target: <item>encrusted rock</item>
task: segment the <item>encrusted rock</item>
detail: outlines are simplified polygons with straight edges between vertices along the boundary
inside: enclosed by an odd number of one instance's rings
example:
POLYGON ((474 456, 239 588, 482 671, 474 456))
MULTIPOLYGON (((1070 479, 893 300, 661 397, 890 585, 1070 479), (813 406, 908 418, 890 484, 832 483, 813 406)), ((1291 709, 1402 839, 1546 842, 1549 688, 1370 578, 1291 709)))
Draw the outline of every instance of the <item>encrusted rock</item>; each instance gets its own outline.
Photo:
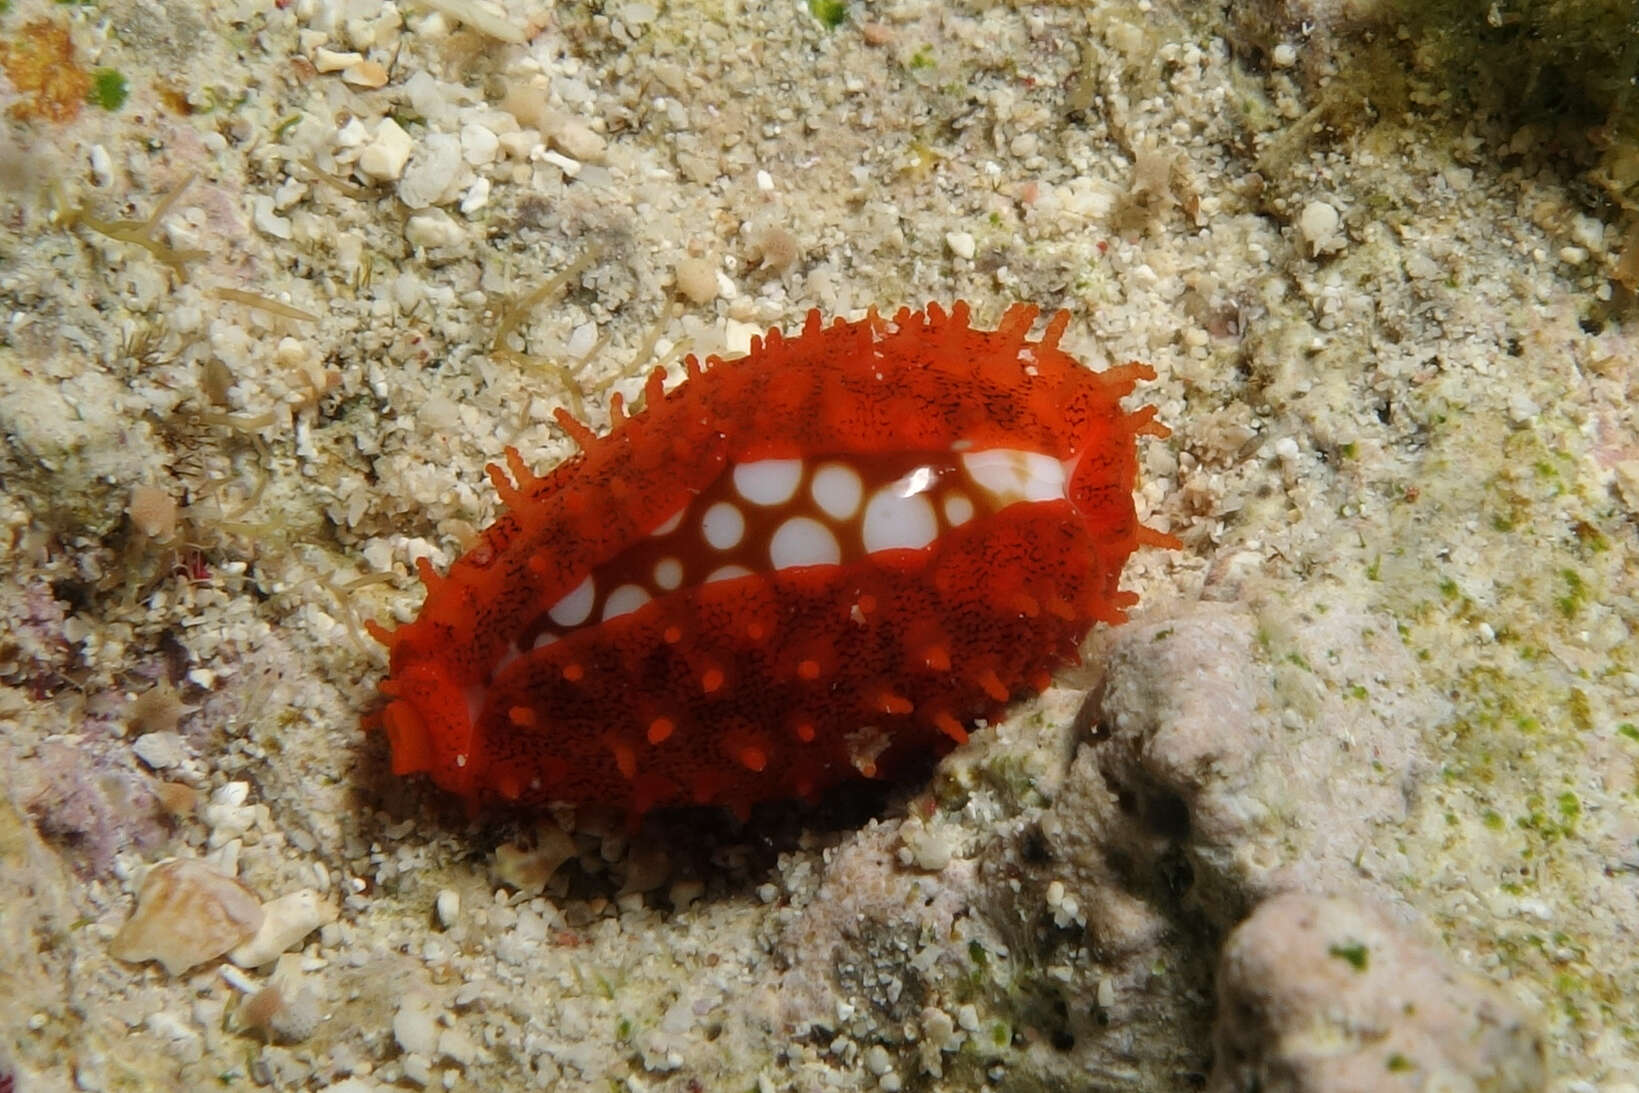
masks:
MULTIPOLYGON (((1441 717, 1444 702, 1422 682, 1391 621, 1340 606, 1282 601, 1235 607, 1205 604, 1107 633, 1102 682, 1084 712, 1085 737, 1059 782, 1037 776, 1029 782, 1052 800, 1037 816, 980 851, 981 892, 973 918, 990 923, 1018 959, 991 954, 986 966, 1006 971, 1044 964, 1029 1015, 1038 1032, 1063 1048, 1031 1057, 1042 1083, 1068 1085, 1081 1075, 1121 1067, 1142 1088, 1178 1088, 1183 1074, 1205 1075, 1214 1008, 1195 985, 1211 981, 1220 937, 1269 895, 1292 890, 1354 892, 1403 909, 1390 884, 1373 879, 1396 872, 1377 828, 1401 821, 1423 759, 1418 747, 1429 718, 1441 717)), ((998 754, 987 765, 999 773, 1007 768, 998 754)))
POLYGON ((1377 889, 1369 876, 1393 871, 1371 848, 1373 826, 1405 817, 1408 791, 1424 761, 1418 754, 1419 725, 1441 715, 1445 704, 1423 684, 1391 621, 1340 609, 1322 613, 1284 604, 1259 614, 1207 605, 1186 616, 1123 627, 1115 637, 1095 711, 1110 736, 1095 745, 1100 773, 1136 821, 1108 838, 1122 853, 1157 862, 1180 850, 1194 875, 1191 894, 1214 922, 1227 931, 1262 897, 1285 890, 1377 889))
POLYGON ((1215 1034, 1216 1061, 1209 1089, 1213 1093, 1258 1089, 1271 1093, 1360 1093, 1391 1088, 1488 1090, 1494 1093, 1524 1093, 1546 1087, 1545 1039, 1521 1008, 1484 980, 1455 966, 1448 958, 1404 928, 1380 905, 1292 892, 1267 900, 1226 941, 1217 978, 1219 1011, 1215 1034))
POLYGON ((174 859, 154 866, 143 881, 136 910, 109 945, 111 954, 118 959, 131 962, 158 960, 172 976, 224 954, 254 935, 264 922, 264 912, 257 897, 233 879, 194 859, 174 859))

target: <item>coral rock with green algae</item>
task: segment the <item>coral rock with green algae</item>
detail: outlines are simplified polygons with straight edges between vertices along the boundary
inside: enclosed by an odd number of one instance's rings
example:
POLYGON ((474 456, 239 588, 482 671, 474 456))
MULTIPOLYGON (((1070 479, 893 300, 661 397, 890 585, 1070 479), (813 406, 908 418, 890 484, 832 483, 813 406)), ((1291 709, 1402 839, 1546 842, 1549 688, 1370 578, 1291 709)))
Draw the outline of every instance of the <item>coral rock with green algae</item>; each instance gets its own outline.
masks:
POLYGON ((1214 1038, 1216 1062, 1208 1093, 1261 1089, 1303 1093, 1348 1093, 1400 1089, 1468 1089, 1490 1093, 1529 1093, 1545 1088, 1548 1079, 1544 1037, 1522 1007, 1481 977, 1461 970, 1379 905, 1290 892, 1268 900, 1226 940, 1218 972, 1219 1015, 1214 1038))

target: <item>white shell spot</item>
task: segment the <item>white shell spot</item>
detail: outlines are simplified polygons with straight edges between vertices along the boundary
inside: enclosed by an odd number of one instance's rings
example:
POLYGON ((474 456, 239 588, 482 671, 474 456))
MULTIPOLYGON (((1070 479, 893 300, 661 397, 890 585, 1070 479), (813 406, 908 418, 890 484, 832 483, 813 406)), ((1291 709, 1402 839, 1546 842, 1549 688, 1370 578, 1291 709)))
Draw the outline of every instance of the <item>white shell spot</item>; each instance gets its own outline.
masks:
POLYGON ((750 570, 742 566, 730 564, 720 567, 709 574, 702 583, 710 583, 731 580, 752 575, 750 570))
POLYGON ((862 539, 867 553, 891 549, 919 549, 931 543, 938 535, 938 522, 933 506, 925 495, 900 496, 898 483, 877 490, 867 504, 863 516, 862 539))
POLYGON ((539 649, 554 643, 559 640, 558 636, 551 633, 543 631, 534 640, 530 649, 539 649))
POLYGON ((819 521, 808 517, 795 517, 785 521, 776 531, 770 541, 770 558, 773 568, 778 569, 812 565, 835 565, 841 562, 841 549, 832 531, 819 521))
POLYGON ((814 475, 809 489, 816 504, 832 519, 840 521, 852 518, 860 506, 863 490, 861 478, 853 468, 844 464, 832 462, 821 466, 814 475))
POLYGON ((661 537, 671 534, 680 524, 686 510, 686 506, 680 508, 651 532, 653 537, 661 537))
POLYGON ((737 507, 727 502, 719 502, 710 506, 704 514, 701 521, 702 534, 709 545, 718 550, 727 550, 737 545, 743 537, 745 530, 745 519, 737 507))
POLYGON ((784 504, 793 496, 801 482, 803 467, 801 459, 766 459, 737 465, 732 470, 733 483, 738 493, 748 502, 767 507, 784 504))
POLYGON ((1007 449, 991 449, 985 451, 963 454, 960 458, 966 473, 979 488, 992 495, 1001 507, 1020 501, 1045 501, 1065 499, 1067 478, 1065 466, 1053 457, 1041 453, 1007 449))
POLYGON ((594 605, 595 591, 592 579, 589 574, 584 580, 547 611, 549 616, 558 626, 567 628, 578 626, 589 618, 594 605))
POLYGON ((972 501, 964 493, 953 492, 944 497, 943 506, 944 515, 948 524, 954 527, 962 525, 972 519, 975 511, 972 501))
POLYGON ((633 612, 651 599, 650 594, 640 586, 633 584, 625 584, 618 587, 606 597, 602 619, 607 620, 633 612))
POLYGON ((684 570, 681 563, 677 558, 667 557, 656 563, 653 572, 653 578, 656 585, 663 590, 668 591, 674 590, 682 584, 684 570))

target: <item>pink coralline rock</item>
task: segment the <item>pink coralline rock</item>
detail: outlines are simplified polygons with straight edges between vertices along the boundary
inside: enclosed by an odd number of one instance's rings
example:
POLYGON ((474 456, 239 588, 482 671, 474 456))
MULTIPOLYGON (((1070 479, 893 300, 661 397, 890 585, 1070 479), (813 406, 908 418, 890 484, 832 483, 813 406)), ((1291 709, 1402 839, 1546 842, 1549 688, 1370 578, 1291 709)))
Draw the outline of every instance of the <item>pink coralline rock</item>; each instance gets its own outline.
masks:
POLYGON ((1484 1090, 1493 1093, 1525 1093, 1546 1087, 1546 1043, 1522 1008, 1480 977, 1456 969, 1446 957, 1377 904, 1289 892, 1267 900, 1225 941, 1217 978, 1219 1013, 1214 1039, 1216 1059, 1209 1093, 1365 1093, 1382 1090, 1484 1090))
POLYGON ((124 768, 76 735, 44 740, 25 761, 6 762, 14 755, 12 749, 0 744, 0 761, 7 773, 0 776, 0 783, 10 782, 12 791, 34 820, 38 831, 62 853, 66 861, 83 873, 98 875, 108 873, 118 852, 130 848, 145 850, 162 845, 168 836, 158 801, 146 778, 124 768))

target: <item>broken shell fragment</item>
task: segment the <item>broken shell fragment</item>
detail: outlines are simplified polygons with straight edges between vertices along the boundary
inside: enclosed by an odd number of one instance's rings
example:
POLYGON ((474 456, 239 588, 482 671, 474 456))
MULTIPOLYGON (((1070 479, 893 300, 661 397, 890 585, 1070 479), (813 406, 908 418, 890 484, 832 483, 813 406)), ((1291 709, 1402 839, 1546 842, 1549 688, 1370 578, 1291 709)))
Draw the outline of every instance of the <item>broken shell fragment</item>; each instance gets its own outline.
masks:
POLYGON ((270 963, 286 951, 299 943, 312 931, 335 920, 338 911, 334 904, 323 901, 319 893, 312 889, 303 889, 277 898, 263 905, 264 919, 254 937, 233 949, 229 956, 230 961, 242 967, 252 968, 270 963))
POLYGON ((259 899, 235 880, 194 859, 175 859, 155 865, 148 873, 139 892, 136 910, 110 943, 110 953, 117 959, 134 963, 157 959, 173 977, 221 955, 253 936, 263 923, 264 913, 259 899))

